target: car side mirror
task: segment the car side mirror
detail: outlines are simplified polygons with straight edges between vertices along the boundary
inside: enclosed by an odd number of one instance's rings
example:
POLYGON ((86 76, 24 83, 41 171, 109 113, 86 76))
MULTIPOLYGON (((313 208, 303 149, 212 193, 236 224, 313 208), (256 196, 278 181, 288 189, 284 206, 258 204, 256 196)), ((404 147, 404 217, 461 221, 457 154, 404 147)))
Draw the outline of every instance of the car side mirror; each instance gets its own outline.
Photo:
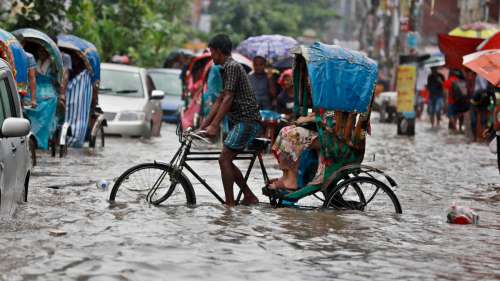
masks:
POLYGON ((21 137, 26 136, 30 133, 31 127, 30 123, 27 119, 21 118, 8 118, 4 120, 4 121, 1 128, 1 133, 2 137, 21 137))
POLYGON ((165 95, 164 91, 160 90, 153 90, 151 96, 151 98, 149 99, 156 100, 161 100, 163 99, 165 95))

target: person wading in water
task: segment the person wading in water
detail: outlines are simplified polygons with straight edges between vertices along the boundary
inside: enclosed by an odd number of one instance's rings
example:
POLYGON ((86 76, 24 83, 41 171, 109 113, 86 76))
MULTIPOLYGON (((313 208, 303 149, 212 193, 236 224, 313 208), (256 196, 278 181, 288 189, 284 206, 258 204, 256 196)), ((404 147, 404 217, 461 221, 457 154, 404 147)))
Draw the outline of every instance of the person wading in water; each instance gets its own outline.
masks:
POLYGON ((233 186, 235 182, 242 190, 244 197, 241 203, 245 205, 258 204, 258 199, 249 188, 243 177, 241 171, 233 164, 233 160, 247 145, 251 141, 259 134, 262 129, 259 123, 260 119, 260 115, 255 95, 252 90, 248 77, 243 67, 231 57, 232 43, 229 37, 224 34, 219 34, 212 38, 208 44, 213 61, 217 65, 221 65, 221 72, 223 83, 223 88, 222 93, 213 104, 209 114, 202 124, 201 130, 206 130, 207 137, 215 137, 219 129, 222 120, 227 115, 230 122, 230 130, 225 140, 223 149, 219 159, 219 163, 221 171, 225 195, 225 202, 227 206, 235 206, 235 202, 233 190, 233 186))

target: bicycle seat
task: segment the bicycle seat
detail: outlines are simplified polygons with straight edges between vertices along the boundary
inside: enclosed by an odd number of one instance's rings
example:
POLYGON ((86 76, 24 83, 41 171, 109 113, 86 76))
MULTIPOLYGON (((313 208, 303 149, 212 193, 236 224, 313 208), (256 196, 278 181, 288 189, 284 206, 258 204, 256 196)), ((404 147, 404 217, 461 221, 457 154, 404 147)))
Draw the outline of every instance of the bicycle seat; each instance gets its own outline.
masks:
POLYGON ((256 138, 249 142, 249 143, 246 148, 246 150, 251 151, 257 151, 264 150, 271 144, 271 140, 266 138, 256 138))

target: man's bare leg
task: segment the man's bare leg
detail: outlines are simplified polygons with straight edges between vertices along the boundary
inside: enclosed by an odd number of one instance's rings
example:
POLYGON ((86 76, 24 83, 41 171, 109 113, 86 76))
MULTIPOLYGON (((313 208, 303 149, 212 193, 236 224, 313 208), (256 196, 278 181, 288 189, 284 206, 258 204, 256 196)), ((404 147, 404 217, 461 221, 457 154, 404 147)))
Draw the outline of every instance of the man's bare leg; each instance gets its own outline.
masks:
POLYGON ((258 199, 253 193, 250 189, 238 167, 232 163, 234 179, 237 185, 239 186, 243 193, 244 197, 242 201, 241 201, 243 205, 250 205, 259 203, 258 199))
MULTIPOLYGON (((257 204, 258 203, 258 199, 257 198, 250 189, 244 178, 242 173, 238 167, 233 163, 231 162, 233 170, 233 175, 235 183, 237 184, 242 191, 244 196, 243 200, 240 202, 245 205, 257 204)), ((234 161, 235 156, 236 158, 237 153, 233 158, 234 161)))
POLYGON ((219 159, 219 163, 221 172, 225 195, 225 204, 230 207, 235 206, 235 201, 234 197, 233 186, 235 181, 235 177, 234 172, 232 160, 236 157, 237 153, 225 147, 224 147, 220 155, 219 159))

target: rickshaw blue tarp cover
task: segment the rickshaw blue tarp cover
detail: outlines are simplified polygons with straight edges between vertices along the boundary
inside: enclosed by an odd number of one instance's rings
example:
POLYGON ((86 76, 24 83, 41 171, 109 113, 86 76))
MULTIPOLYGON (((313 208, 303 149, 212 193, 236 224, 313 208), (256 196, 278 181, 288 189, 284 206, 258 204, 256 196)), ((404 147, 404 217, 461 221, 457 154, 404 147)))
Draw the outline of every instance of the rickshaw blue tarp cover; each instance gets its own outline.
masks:
POLYGON ((329 110, 337 110, 349 112, 367 112, 372 96, 377 77, 377 63, 359 52, 349 50, 338 46, 326 45, 318 42, 310 46, 308 52, 308 72, 311 83, 312 91, 312 99, 314 108, 323 108, 329 110))
POLYGON ((100 80, 100 58, 96 48, 93 44, 83 39, 73 35, 59 35, 57 43, 59 47, 64 48, 72 49, 77 51, 84 55, 87 61, 91 68, 92 74, 91 72, 92 84, 100 80))
POLYGON ((35 29, 29 28, 22 28, 24 29, 19 29, 12 32, 13 35, 17 37, 18 40, 22 40, 35 41, 42 45, 49 54, 56 68, 56 78, 59 83, 61 83, 63 75, 63 66, 62 57, 60 52, 56 44, 49 36, 42 32, 35 29))
POLYGON ((4 42, 9 48, 12 54, 14 62, 16 81, 18 83, 28 83, 28 58, 24 50, 18 40, 10 33, 0 28, 0 41, 4 42))

